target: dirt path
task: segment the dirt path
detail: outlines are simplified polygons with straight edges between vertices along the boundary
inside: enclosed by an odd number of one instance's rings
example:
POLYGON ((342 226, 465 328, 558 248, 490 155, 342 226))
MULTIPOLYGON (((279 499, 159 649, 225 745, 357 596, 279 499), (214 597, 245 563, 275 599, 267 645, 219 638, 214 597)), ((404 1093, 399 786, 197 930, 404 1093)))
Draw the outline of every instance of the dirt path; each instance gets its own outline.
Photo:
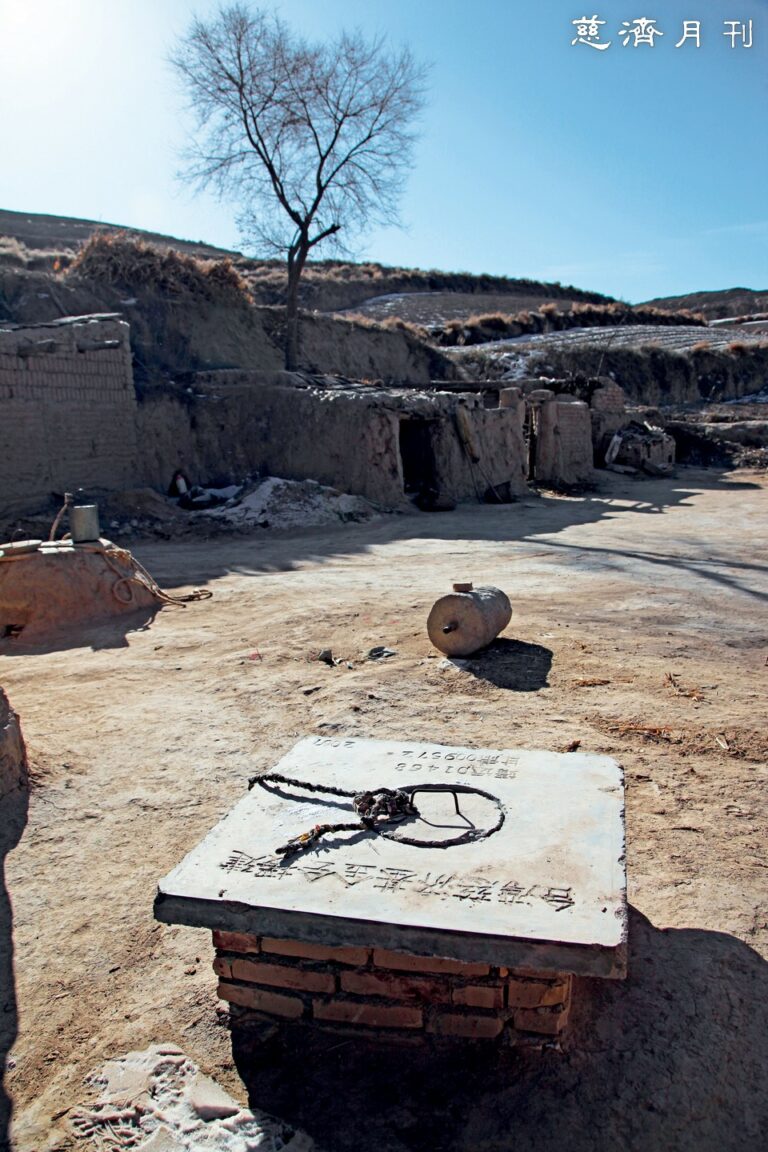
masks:
POLYGON ((633 907, 630 980, 613 988, 582 981, 574 1035, 566 1051, 527 1061, 515 1055, 425 1069, 414 1055, 398 1058, 389 1079, 372 1053, 364 1063, 348 1049, 305 1062, 290 1051, 249 1082, 253 1103, 301 1123, 329 1149, 418 1149, 571 1150, 759 1148, 768 1120, 765 1068, 768 1055, 768 908, 765 697, 766 661, 765 478, 683 470, 675 481, 604 477, 600 492, 581 499, 534 497, 506 508, 464 507, 453 513, 399 517, 322 532, 136 547, 137 556, 166 588, 208 585, 215 597, 185 609, 165 608, 143 632, 104 626, 58 650, 2 656, 0 679, 21 718, 35 780, 25 833, 6 859, 6 881, 13 905, 18 1033, 6 1081, 13 1103, 16 1152, 49 1152, 72 1148, 65 1111, 83 1099, 83 1077, 110 1056, 170 1039, 244 1100, 225 1023, 216 1007, 208 935, 152 922, 155 882, 237 801, 253 771, 267 768, 302 735, 326 733, 493 746, 522 746, 610 753, 626 767, 629 895, 633 907), (441 667, 424 634, 427 609, 455 578, 499 584, 513 600, 514 615, 506 637, 473 672, 441 667), (331 668, 308 659, 325 646, 354 666, 331 668), (397 649, 397 657, 373 663, 363 656, 378 643, 397 649))

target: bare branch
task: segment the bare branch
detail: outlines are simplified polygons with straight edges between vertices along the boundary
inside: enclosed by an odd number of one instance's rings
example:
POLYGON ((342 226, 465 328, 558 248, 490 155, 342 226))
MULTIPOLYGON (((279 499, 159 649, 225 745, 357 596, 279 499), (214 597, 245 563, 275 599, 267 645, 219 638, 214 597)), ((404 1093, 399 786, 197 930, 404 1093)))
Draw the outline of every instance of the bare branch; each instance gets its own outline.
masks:
POLYGON ((407 49, 391 52, 383 39, 365 40, 360 33, 344 33, 333 43, 311 44, 294 34, 276 15, 238 3, 222 7, 210 21, 195 19, 170 58, 184 86, 196 124, 186 151, 186 177, 199 186, 209 186, 240 205, 239 225, 265 254, 282 251, 296 280, 311 249, 328 240, 339 246, 341 232, 350 237, 377 222, 395 222, 400 194, 410 165, 414 138, 412 126, 423 105, 425 72, 407 49))

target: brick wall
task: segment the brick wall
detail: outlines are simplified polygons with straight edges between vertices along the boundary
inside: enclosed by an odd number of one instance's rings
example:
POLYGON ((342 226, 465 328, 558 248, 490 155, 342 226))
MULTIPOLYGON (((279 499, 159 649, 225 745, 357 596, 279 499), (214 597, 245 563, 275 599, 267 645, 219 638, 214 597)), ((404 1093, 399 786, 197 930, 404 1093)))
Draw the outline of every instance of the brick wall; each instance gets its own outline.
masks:
POLYGON ((593 411, 624 415, 626 404, 626 394, 620 386, 608 377, 601 377, 598 387, 594 389, 590 402, 590 406, 593 411))
POLYGON ((234 1025, 252 1015, 291 1021, 313 1021, 322 1025, 355 1030, 518 1043, 538 1042, 561 1035, 567 1024, 571 994, 571 977, 566 974, 518 970, 362 947, 332 947, 214 930, 214 969, 219 978, 218 995, 230 1004, 234 1025))
POLYGON ((589 481, 593 473, 592 425, 589 407, 583 401, 567 400, 561 396, 541 403, 538 409, 536 454, 534 476, 537 483, 555 487, 572 485, 589 481))
POLYGON ((26 328, 0 330, 0 502, 6 515, 44 503, 52 493, 91 487, 128 487, 135 483, 137 464, 136 404, 127 324, 116 319, 85 317, 26 328))
POLYGON ((139 435, 146 482, 165 489, 176 468, 182 468, 194 483, 232 482, 261 467, 273 475, 297 479, 311 478, 390 507, 403 501, 403 479, 399 442, 400 421, 407 418, 427 421, 431 427, 437 485, 442 493, 458 501, 474 500, 490 485, 508 484, 513 495, 526 491, 525 449, 522 430, 524 409, 522 399, 503 409, 485 410, 476 398, 437 393, 395 392, 365 388, 298 388, 296 378, 284 373, 221 371, 196 375, 193 393, 180 399, 162 392, 145 396, 139 408, 139 435), (460 410, 472 444, 464 443, 455 418, 460 410))
POLYGON ((613 434, 625 426, 629 418, 626 412, 626 396, 623 389, 609 378, 601 377, 599 386, 593 392, 590 401, 590 412, 592 427, 592 439, 596 462, 603 464, 605 450, 613 434))
MULTIPOLYGON (((507 389, 504 406, 487 410, 477 396, 350 387, 312 388, 286 373, 226 371, 197 374, 192 388, 169 384, 146 390, 139 402, 134 388, 128 326, 116 317, 77 317, 32 327, 0 330, 0 517, 44 509, 53 494, 84 489, 113 491, 150 485, 164 492, 179 467, 196 483, 230 484, 260 470, 294 479, 311 478, 391 507, 404 501, 400 439, 402 422, 415 419, 428 423, 433 451, 435 488, 454 501, 509 498, 526 492, 528 459, 523 432, 525 405, 517 390, 507 389)), ((580 425, 567 414, 553 426, 546 460, 536 477, 543 483, 576 483, 591 471, 591 446, 579 439, 580 425)))

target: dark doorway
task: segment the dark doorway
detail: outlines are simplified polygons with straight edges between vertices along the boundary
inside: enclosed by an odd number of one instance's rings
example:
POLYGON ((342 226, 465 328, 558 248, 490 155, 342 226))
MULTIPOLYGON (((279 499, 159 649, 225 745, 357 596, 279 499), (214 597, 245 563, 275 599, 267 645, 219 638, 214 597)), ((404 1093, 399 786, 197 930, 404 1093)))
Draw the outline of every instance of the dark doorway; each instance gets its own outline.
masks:
POLYGON ((531 481, 535 480, 537 447, 537 410, 532 404, 526 403, 523 430, 523 435, 526 447, 527 467, 527 479, 531 481))
POLYGON ((433 444, 433 430, 437 421, 409 418, 400 420, 399 431, 399 448, 402 462, 404 489, 406 495, 418 495, 430 490, 437 491, 437 483, 435 459, 433 444))

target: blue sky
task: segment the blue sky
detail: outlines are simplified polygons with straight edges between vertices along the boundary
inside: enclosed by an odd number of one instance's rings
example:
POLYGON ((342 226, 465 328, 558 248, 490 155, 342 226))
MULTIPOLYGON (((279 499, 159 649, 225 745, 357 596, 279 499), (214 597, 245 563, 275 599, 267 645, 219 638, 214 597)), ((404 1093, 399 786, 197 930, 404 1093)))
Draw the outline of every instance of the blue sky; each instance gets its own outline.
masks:
MULTIPOLYGON (((282 0, 276 10, 309 37, 330 37, 346 26, 384 34, 395 44, 406 43, 431 66, 429 96, 402 213, 404 228, 371 232, 358 254, 384 263, 560 280, 637 302, 654 296, 735 286, 768 288, 768 0, 484 0, 282 0), (661 32, 653 47, 620 43, 621 22, 652 18, 661 32), (608 50, 572 43, 575 18, 594 14, 607 22, 600 30, 608 50), (723 21, 753 22, 753 48, 731 47, 723 21), (677 50, 685 19, 701 22, 702 46, 687 42, 677 50)), ((0 0, 0 208, 87 217, 240 248, 233 207, 189 192, 175 178, 188 124, 177 82, 166 63, 167 51, 195 13, 206 16, 219 5, 203 0, 0 0)))

